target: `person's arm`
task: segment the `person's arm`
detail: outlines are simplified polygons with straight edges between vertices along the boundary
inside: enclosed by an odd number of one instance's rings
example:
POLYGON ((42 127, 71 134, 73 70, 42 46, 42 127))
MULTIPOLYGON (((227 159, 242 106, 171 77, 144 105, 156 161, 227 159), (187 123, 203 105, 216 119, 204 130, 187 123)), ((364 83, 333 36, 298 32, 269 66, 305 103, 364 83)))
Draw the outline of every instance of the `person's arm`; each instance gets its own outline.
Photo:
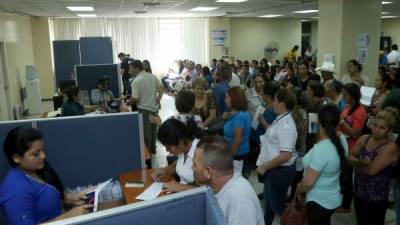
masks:
POLYGON ((153 172, 152 176, 154 180, 162 180, 167 178, 167 177, 172 175, 176 173, 176 167, 177 161, 175 161, 175 162, 171 164, 166 167, 158 169, 157 169, 153 172))
POLYGON ((311 190, 320 176, 320 172, 310 167, 308 167, 307 169, 306 167, 306 172, 302 180, 298 185, 296 189, 296 192, 300 194, 305 193, 306 193, 311 190))
POLYGON ((213 109, 209 109, 209 114, 208 118, 204 121, 203 125, 205 126, 203 127, 206 127, 210 125, 215 121, 216 117, 216 110, 215 108, 213 109))
POLYGON ((265 129, 267 129, 268 125, 267 121, 265 120, 267 119, 265 119, 263 114, 260 114, 258 118, 258 120, 261 126, 265 129))
POLYGON ((236 128, 235 126, 234 131, 234 139, 232 144, 231 149, 233 156, 235 156, 237 151, 239 148, 241 144, 243 136, 243 128, 236 128))
POLYGON ((164 86, 162 84, 158 79, 159 78, 156 78, 158 83, 157 97, 156 102, 160 107, 162 105, 160 104, 164 91, 164 86))
POLYGON ((173 180, 169 182, 165 184, 164 184, 163 188, 163 192, 170 193, 172 192, 173 193, 179 192, 195 188, 196 186, 194 185, 178 183, 176 180, 173 180))
MULTIPOLYGON (((354 121, 352 126, 348 123, 346 122, 344 118, 340 121, 340 125, 343 129, 344 132, 349 136, 354 139, 358 139, 361 136, 362 132, 363 126, 365 122, 367 115, 365 114, 354 112, 353 115, 354 121)), ((364 106, 360 106, 358 107, 362 107, 364 106)))
POLYGON ((366 142, 368 139, 369 135, 362 135, 357 141, 349 155, 348 160, 349 163, 353 166, 362 166, 364 165, 364 161, 358 159, 359 152, 360 152, 362 147, 366 144, 366 142))
POLYGON ((235 198, 237 199, 232 199, 227 212, 226 211, 227 224, 232 225, 258 225, 260 221, 256 220, 259 219, 263 220, 262 210, 261 212, 258 210, 260 207, 258 202, 255 202, 248 198, 235 198))
POLYGON ((393 143, 388 143, 380 148, 380 150, 378 153, 377 157, 372 161, 367 156, 367 160, 370 162, 366 165, 368 166, 360 167, 362 171, 366 174, 370 176, 374 176, 381 172, 384 169, 396 162, 398 158, 397 146, 393 143))

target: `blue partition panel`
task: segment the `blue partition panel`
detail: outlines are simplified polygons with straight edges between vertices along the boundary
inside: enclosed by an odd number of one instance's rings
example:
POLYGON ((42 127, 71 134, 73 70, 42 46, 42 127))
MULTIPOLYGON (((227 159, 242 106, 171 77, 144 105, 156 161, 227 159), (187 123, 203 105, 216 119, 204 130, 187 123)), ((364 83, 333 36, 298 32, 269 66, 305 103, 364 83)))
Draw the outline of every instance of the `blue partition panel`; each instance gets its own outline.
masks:
POLYGON ((123 114, 114 114, 95 116, 84 116, 41 120, 37 121, 37 126, 39 130, 43 132, 47 158, 62 181, 65 187, 73 187, 81 185, 93 184, 104 181, 112 177, 117 178, 118 174, 129 171, 142 169, 143 163, 142 159, 141 146, 139 127, 139 115, 136 113, 125 113, 123 114))
POLYGON ((81 37, 79 41, 80 45, 80 49, 81 59, 83 65, 96 64, 109 64, 113 63, 113 55, 112 42, 111 37, 81 37))
MULTIPOLYGON (((57 41, 53 41, 53 53, 54 61, 55 77, 56 87, 59 88, 59 84, 61 80, 68 80, 72 79, 71 75, 75 73, 74 68, 75 65, 80 65, 81 63, 79 44, 79 40, 59 40, 57 41)), ((75 75, 72 76, 75 77, 75 75)))
POLYGON ((223 214, 219 206, 214 204, 216 201, 211 191, 204 187, 200 187, 195 189, 159 198, 151 201, 147 201, 115 208, 62 221, 51 223, 54 225, 64 224, 68 225, 73 224, 98 225, 132 224, 139 225, 226 225, 226 224, 223 214))
POLYGON ((81 89, 86 90, 90 94, 92 90, 97 88, 97 83, 98 79, 103 78, 107 76, 111 78, 111 82, 109 88, 113 93, 115 97, 120 97, 121 92, 120 85, 120 77, 118 73, 118 64, 104 64, 102 65, 80 65, 75 67, 77 78, 77 84, 81 89))

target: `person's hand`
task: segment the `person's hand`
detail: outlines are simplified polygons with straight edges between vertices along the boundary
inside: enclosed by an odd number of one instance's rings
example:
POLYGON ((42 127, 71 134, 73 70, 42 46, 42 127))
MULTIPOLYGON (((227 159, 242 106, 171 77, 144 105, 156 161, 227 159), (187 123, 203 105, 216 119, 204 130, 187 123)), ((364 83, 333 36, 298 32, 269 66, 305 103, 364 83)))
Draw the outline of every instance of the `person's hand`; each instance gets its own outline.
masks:
POLYGON ((163 188, 163 192, 168 193, 166 194, 171 193, 179 192, 184 190, 183 186, 186 186, 182 184, 181 184, 174 180, 164 184, 163 188))
POLYGON ((363 166, 367 166, 370 165, 371 161, 372 161, 370 157, 366 156, 364 158, 359 160, 361 165, 363 166))
POLYGON ((159 181, 167 179, 168 173, 167 174, 167 169, 165 168, 158 168, 160 169, 155 169, 155 170, 151 175, 154 181, 159 181))
POLYGON ((158 116, 153 115, 149 115, 149 118, 148 118, 150 122, 151 123, 156 124, 154 125, 160 126, 162 122, 160 117, 158 116))
POLYGON ((88 205, 87 204, 83 205, 77 206, 66 212, 67 216, 66 214, 67 218, 69 218, 74 217, 82 215, 89 213, 89 212, 93 207, 93 205, 88 205))
POLYGON ((256 168, 256 172, 262 176, 267 172, 265 171, 267 171, 264 167, 260 166, 256 168))
POLYGON ((74 205, 75 206, 79 206, 84 204, 85 203, 86 195, 87 191, 82 191, 84 192, 73 192, 65 193, 65 203, 74 205))

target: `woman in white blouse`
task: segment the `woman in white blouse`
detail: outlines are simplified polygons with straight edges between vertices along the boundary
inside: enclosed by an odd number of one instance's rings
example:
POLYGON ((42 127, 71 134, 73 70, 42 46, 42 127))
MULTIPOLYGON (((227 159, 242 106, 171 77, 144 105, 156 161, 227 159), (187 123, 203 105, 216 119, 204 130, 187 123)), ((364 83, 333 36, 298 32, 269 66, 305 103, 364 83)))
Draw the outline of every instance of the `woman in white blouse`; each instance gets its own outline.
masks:
POLYGON ((184 123, 177 119, 171 118, 162 123, 158 132, 158 139, 166 148, 166 150, 174 155, 178 156, 178 158, 175 162, 164 168, 157 169, 153 175, 154 180, 158 180, 176 174, 180 177, 180 183, 174 180, 165 184, 163 189, 167 192, 180 192, 194 187, 194 183, 195 181, 192 168, 193 162, 193 158, 199 138, 202 136, 202 129, 198 127, 194 119, 195 118, 190 118, 184 123))
POLYGON ((291 185, 296 173, 296 167, 295 162, 298 155, 296 149, 299 146, 303 146, 304 142, 304 131, 305 124, 302 115, 297 106, 296 96, 290 90, 282 89, 277 92, 274 100, 273 107, 278 116, 268 128, 265 134, 260 137, 261 145, 260 154, 257 163, 257 167, 256 171, 263 177, 264 183, 264 199, 266 204, 264 217, 266 225, 271 225, 276 214, 281 216, 286 206, 287 191, 290 185, 291 185))

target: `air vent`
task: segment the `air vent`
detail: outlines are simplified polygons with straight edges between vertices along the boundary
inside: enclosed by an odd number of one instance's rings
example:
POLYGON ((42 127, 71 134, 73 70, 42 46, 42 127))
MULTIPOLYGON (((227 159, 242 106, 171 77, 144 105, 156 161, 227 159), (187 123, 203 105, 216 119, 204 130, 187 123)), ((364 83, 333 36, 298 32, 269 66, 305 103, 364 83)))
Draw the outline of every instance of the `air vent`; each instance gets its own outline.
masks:
POLYGON ((158 2, 143 2, 143 5, 147 7, 151 7, 158 6, 161 4, 158 2))
POLYGON ((147 13, 147 11, 141 10, 137 10, 133 12, 136 14, 143 14, 147 13))
POLYGON ((226 15, 235 15, 239 14, 239 12, 225 12, 226 15))

